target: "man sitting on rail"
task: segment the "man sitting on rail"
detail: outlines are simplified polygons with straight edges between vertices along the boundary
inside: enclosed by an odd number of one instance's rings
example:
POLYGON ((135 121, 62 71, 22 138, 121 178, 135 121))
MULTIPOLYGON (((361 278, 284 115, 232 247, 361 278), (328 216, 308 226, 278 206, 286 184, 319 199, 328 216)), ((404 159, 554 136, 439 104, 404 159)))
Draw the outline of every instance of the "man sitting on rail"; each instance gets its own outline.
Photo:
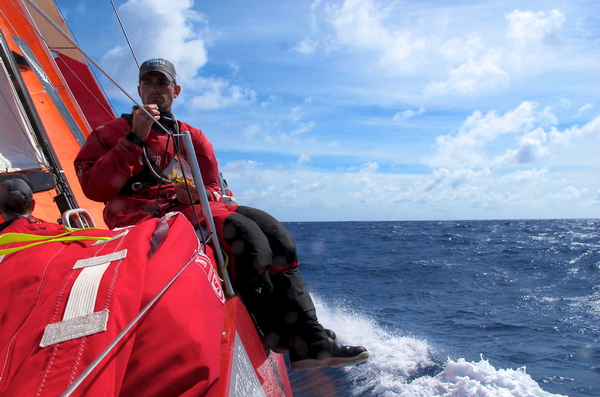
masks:
POLYGON ((171 112, 173 102, 181 92, 181 87, 177 85, 175 66, 165 59, 150 59, 140 66, 138 92, 144 106, 93 130, 74 162, 84 194, 92 200, 105 202, 104 221, 111 228, 131 225, 170 211, 181 211, 197 228, 196 215, 203 221, 197 201, 199 194, 206 194, 213 214, 219 240, 230 257, 229 273, 234 286, 241 294, 244 301, 265 337, 265 343, 275 352, 289 352, 292 369, 298 369, 351 365, 368 359, 368 352, 364 347, 343 346, 334 340, 335 333, 324 329, 317 319, 315 308, 298 269, 298 259, 294 239, 281 223, 265 212, 246 206, 224 204, 230 200, 228 192, 221 189, 217 162, 212 145, 200 130, 177 120, 171 112), (189 131, 205 185, 200 188, 179 183, 171 184, 164 180, 163 171, 181 154, 186 157, 185 151, 178 139, 155 125, 156 120, 169 132, 189 131))

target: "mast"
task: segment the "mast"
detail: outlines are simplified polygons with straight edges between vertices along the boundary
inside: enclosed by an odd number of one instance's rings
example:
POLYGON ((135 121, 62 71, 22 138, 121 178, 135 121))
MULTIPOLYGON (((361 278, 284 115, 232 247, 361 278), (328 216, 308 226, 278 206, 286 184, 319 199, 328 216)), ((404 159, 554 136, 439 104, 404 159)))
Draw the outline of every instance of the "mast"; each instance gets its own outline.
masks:
POLYGON ((0 30, 0 57, 10 76, 13 85, 36 139, 45 159, 48 161, 49 169, 54 176, 55 187, 58 194, 53 198, 61 214, 68 210, 78 208, 78 204, 73 194, 69 183, 65 175, 61 165, 38 114, 21 75, 20 70, 14 58, 3 33, 0 30))

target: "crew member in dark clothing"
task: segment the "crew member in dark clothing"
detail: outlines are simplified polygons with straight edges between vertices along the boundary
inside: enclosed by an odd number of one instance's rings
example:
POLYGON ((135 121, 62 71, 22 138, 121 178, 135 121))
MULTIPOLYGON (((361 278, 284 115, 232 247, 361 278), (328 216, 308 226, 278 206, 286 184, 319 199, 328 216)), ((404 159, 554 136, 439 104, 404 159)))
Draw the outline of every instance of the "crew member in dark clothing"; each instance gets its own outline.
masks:
POLYGON ((177 121, 171 111, 173 101, 181 93, 181 88, 176 82, 176 71, 172 63, 163 59, 150 59, 140 66, 138 91, 145 109, 133 109, 132 115, 125 115, 98 128, 92 132, 75 160, 75 167, 84 193, 89 199, 105 202, 104 219, 109 227, 127 226, 170 211, 181 211, 197 228, 196 215, 200 209, 197 205, 198 194, 206 194, 213 214, 219 240, 228 254, 232 263, 228 268, 234 286, 241 295, 264 335, 266 344, 276 352, 289 352, 292 369, 316 368, 323 365, 334 366, 351 365, 368 359, 368 351, 363 347, 344 346, 335 341, 335 333, 323 328, 317 318, 315 308, 298 269, 298 259, 294 240, 283 225, 267 213, 250 207, 226 204, 237 204, 228 191, 222 191, 219 181, 218 166, 212 145, 201 131, 185 123, 177 121), (185 159, 185 150, 179 142, 153 124, 157 121, 171 132, 189 131, 205 185, 200 190, 191 184, 164 181, 163 172, 172 165, 178 149, 185 159))
POLYGON ((0 214, 4 221, 0 226, 0 233, 10 225, 21 218, 31 217, 31 213, 35 206, 35 202, 32 190, 28 183, 21 179, 7 179, 0 184, 0 214))

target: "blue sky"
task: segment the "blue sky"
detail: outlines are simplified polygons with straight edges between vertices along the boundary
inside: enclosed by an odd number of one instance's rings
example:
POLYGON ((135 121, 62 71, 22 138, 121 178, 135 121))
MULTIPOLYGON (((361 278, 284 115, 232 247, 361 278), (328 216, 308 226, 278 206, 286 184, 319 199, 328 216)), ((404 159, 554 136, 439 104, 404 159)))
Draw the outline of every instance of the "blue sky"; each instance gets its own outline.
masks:
MULTIPOLYGON (((284 221, 600 218, 600 3, 596 1, 491 1, 483 2, 342 0, 338 1, 203 1, 115 0, 116 5, 139 61, 158 56, 175 62, 183 89, 173 108, 177 117, 203 130, 214 145, 221 169, 237 199, 243 204, 263 209, 284 221)), ((56 0, 79 44, 129 92, 136 94, 137 68, 109 1, 85 0, 56 0)), ((100 79, 117 113, 128 112, 132 103, 103 78, 100 79)))

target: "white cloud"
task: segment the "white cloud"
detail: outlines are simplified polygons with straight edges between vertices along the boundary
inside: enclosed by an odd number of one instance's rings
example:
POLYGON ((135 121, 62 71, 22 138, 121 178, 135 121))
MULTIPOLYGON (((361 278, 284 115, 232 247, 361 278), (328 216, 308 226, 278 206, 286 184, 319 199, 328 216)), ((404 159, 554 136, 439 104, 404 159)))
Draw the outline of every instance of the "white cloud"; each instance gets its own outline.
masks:
POLYGON ((508 149, 505 154, 497 157, 493 163, 493 165, 507 166, 530 163, 541 159, 545 157, 549 154, 548 148, 544 146, 547 140, 547 135, 542 128, 539 128, 527 133, 518 139, 520 146, 518 149, 508 149))
POLYGON ((594 23, 588 23, 589 19, 587 15, 582 17, 578 18, 576 25, 576 26, 580 33, 582 38, 591 38, 593 35, 592 30, 590 30, 590 25, 594 23))
MULTIPOLYGON (((193 1, 185 0, 174 2, 166 2, 151 0, 130 0, 119 7, 119 11, 140 63, 149 58, 158 57, 168 59, 177 65, 178 77, 183 80, 193 78, 199 68, 207 62, 206 43, 210 36, 210 32, 205 15, 192 9, 193 1), (147 30, 152 26, 151 33, 147 30)), ((115 74, 120 74, 127 71, 133 75, 123 77, 137 81, 137 70, 131 68, 131 57, 124 56, 130 52, 128 46, 118 46, 109 51, 102 59, 104 65, 115 74)))
POLYGON ((301 123, 299 128, 291 132, 291 136, 303 134, 307 132, 309 132, 314 128, 315 122, 311 121, 307 123, 301 123))
POLYGON ((369 162, 365 164, 362 167, 359 172, 362 173, 372 173, 376 172, 379 168, 379 166, 377 162, 369 162))
POLYGON ((326 185, 324 181, 317 181, 303 188, 302 191, 307 192, 309 192, 320 191, 324 189, 326 185))
MULTIPOLYGON (((256 94, 253 90, 238 86, 222 78, 213 77, 207 78, 198 76, 198 71, 207 61, 206 44, 212 39, 213 35, 205 15, 192 9, 193 0, 182 0, 174 2, 151 0, 130 0, 119 7, 119 11, 140 63, 150 58, 158 57, 167 59, 176 65, 178 82, 184 89, 179 100, 175 102, 176 106, 184 104, 194 109, 210 110, 251 103, 256 99, 256 94)), ((125 85, 127 92, 134 93, 138 71, 132 65, 128 46, 117 46, 108 51, 102 58, 102 63, 110 74, 123 81, 128 81, 125 85)), ((236 64, 231 64, 234 69, 236 64)), ((115 89, 110 87, 110 91, 115 89)))
POLYGON ((267 100, 261 103, 261 107, 266 107, 280 100, 279 99, 276 95, 271 94, 267 100))
POLYGON ((318 29, 318 24, 316 16, 316 10, 319 5, 320 5, 321 0, 316 0, 311 4, 310 11, 310 22, 312 30, 316 32, 318 29))
POLYGON ((569 186, 564 186, 564 181, 557 181, 547 168, 524 170, 518 170, 512 173, 500 175, 488 169, 477 171, 467 169, 459 170, 451 170, 442 168, 434 171, 428 180, 419 180, 394 195, 393 201, 423 205, 426 209, 433 205, 444 209, 444 213, 460 208, 467 209, 463 214, 476 213, 482 214, 503 213, 507 211, 514 214, 532 215, 531 209, 552 206, 551 201, 561 201, 566 202, 583 199, 588 193, 588 189, 569 186))
POLYGON ((308 156, 304 154, 302 154, 299 158, 297 162, 297 165, 300 165, 304 163, 309 163, 311 162, 311 158, 308 156))
POLYGON ((427 191, 443 189, 456 189, 463 185, 473 181, 482 176, 487 175, 491 172, 487 169, 479 171, 468 170, 470 169, 453 171, 446 169, 439 169, 433 171, 432 178, 423 185, 423 191, 427 191))
POLYGON ((584 188, 578 189, 572 186, 568 186, 558 192, 554 193, 548 193, 546 196, 547 199, 554 200, 568 201, 569 200, 577 200, 581 199, 589 193, 588 189, 584 188))
POLYGON ((517 72, 535 73, 541 68, 546 68, 555 63, 552 58, 552 52, 545 51, 549 48, 558 48, 560 43, 559 34, 562 25, 566 18, 561 11, 557 9, 552 10, 547 14, 543 11, 534 12, 532 11, 522 11, 517 9, 505 15, 509 25, 507 36, 509 40, 509 47, 506 56, 508 67, 517 72))
POLYGON ((517 9, 506 15, 506 17, 509 22, 509 27, 508 36, 516 41, 520 47, 524 47, 541 44, 545 41, 547 42, 553 38, 565 20, 563 13, 557 9, 551 10, 547 17, 545 12, 521 11, 517 9))
POLYGON ((376 173, 379 168, 378 162, 368 162, 361 167, 356 175, 356 177, 352 179, 352 184, 361 186, 362 190, 354 193, 353 194, 356 198, 362 202, 366 201, 368 196, 375 196, 374 194, 372 195, 369 192, 379 187, 373 183, 373 177, 377 177, 377 173, 376 173))
POLYGON ((392 5, 387 10, 370 0, 346 0, 342 6, 328 6, 326 10, 328 14, 328 21, 334 29, 337 41, 341 44, 372 52, 379 53, 378 67, 387 74, 415 74, 446 75, 448 80, 432 82, 425 87, 426 96, 455 95, 462 96, 479 94, 483 92, 499 90, 507 87, 510 81, 509 75, 501 66, 502 51, 484 46, 480 35, 471 34, 465 38, 457 37, 448 39, 443 36, 437 36, 424 29, 417 29, 406 26, 401 27, 390 22, 392 5))
MULTIPOLYGON (((555 127, 559 122, 549 107, 541 110, 536 102, 523 102, 520 106, 501 115, 494 111, 483 114, 477 111, 467 118, 456 133, 437 137, 437 153, 429 160, 429 164, 438 168, 434 170, 428 180, 417 181, 394 196, 394 201, 417 204, 435 205, 452 203, 486 211, 503 211, 504 206, 520 213, 518 208, 540 209, 550 207, 554 201, 576 203, 582 212, 598 204, 594 198, 587 198, 590 190, 585 186, 567 185, 567 179, 571 184, 574 179, 559 176, 546 165, 549 161, 575 144, 586 146, 586 142, 596 142, 600 135, 600 115, 581 127, 575 125, 560 131, 555 127), (522 166, 529 163, 542 165, 528 169, 517 168, 510 172, 510 167, 522 166)), ((592 182, 585 178, 576 178, 587 184, 592 182)))
POLYGON ((82 13, 83 14, 87 12, 87 8, 86 3, 82 2, 78 2, 80 3, 77 3, 77 8, 78 12, 82 13))
POLYGON ((415 116, 419 116, 423 114, 425 111, 423 107, 422 106, 419 110, 415 111, 411 109, 408 109, 401 112, 400 111, 395 114, 392 121, 396 122, 404 120, 415 116))
POLYGON ((428 62, 430 54, 437 45, 437 39, 426 34, 421 34, 414 32, 408 27, 398 27, 391 23, 392 17, 390 11, 394 4, 387 8, 383 8, 372 0, 346 0, 343 5, 326 6, 327 21, 334 31, 336 44, 343 45, 378 54, 379 58, 377 64, 384 73, 392 75, 403 74, 412 74, 419 71, 420 66, 428 62))
MULTIPOLYGON (((549 107, 539 111, 537 103, 525 101, 517 108, 507 112, 501 116, 492 111, 485 115, 478 111, 467 118, 455 135, 451 134, 440 136, 436 139, 437 153, 428 161, 434 167, 445 167, 453 169, 468 168, 481 168, 519 164, 533 161, 547 154, 547 134, 542 127, 557 125, 558 121, 549 107), (506 145, 520 144, 518 148, 506 148, 506 145), (502 137, 508 136, 514 137, 508 141, 502 137)), ((559 131, 551 130, 556 133, 559 131)))
POLYGON ((501 65, 502 50, 484 47, 480 36, 472 34, 464 38, 458 37, 447 39, 424 30, 413 29, 409 26, 402 27, 389 23, 391 6, 384 10, 371 0, 346 0, 342 6, 327 6, 328 20, 335 32, 338 43, 379 54, 378 67, 387 74, 400 74, 447 75, 446 81, 434 81, 425 86, 424 93, 428 97, 449 95, 464 96, 477 95, 483 92, 494 91, 505 88, 509 85, 510 77, 501 65))
MULTIPOLYGON (((404 14, 395 0, 387 7, 374 0, 346 0, 341 4, 324 4, 325 26, 331 29, 331 34, 320 32, 297 43, 296 49, 310 56, 317 50, 345 47, 360 51, 363 59, 370 60, 385 75, 395 76, 416 75, 424 78, 420 84, 426 97, 445 96, 473 96, 508 88, 512 80, 511 73, 536 73, 541 69, 553 68, 556 62, 548 48, 557 48, 560 43, 560 32, 566 16, 558 9, 547 11, 514 10, 503 15, 506 22, 506 36, 487 35, 494 45, 485 44, 483 33, 489 30, 475 24, 474 32, 452 34, 460 17, 451 18, 447 12, 443 16, 431 13, 413 21, 404 14)), ((317 26, 315 9, 321 2, 313 2, 310 14, 313 26, 317 26)), ((498 21, 502 21, 502 16, 498 14, 498 21)))
POLYGON ((314 54, 317 49, 319 44, 318 41, 315 41, 309 38, 305 38, 294 47, 293 50, 309 56, 313 54, 314 54))
POLYGON ((585 112, 589 110, 593 110, 595 107, 596 106, 592 103, 588 103, 580 108, 577 114, 578 117, 582 115, 585 112))
POLYGON ((261 180, 261 174, 257 168, 263 164, 261 163, 250 160, 237 160, 227 163, 221 167, 223 173, 227 179, 232 180, 238 179, 246 181, 249 183, 255 183, 261 180))
POLYGON ((240 72, 241 68, 240 64, 239 63, 235 61, 229 60, 227 63, 232 71, 236 74, 240 72))
POLYGON ((488 169, 477 171, 467 169, 454 171, 449 169, 441 168, 434 171, 428 180, 418 181, 408 188, 402 191, 394 196, 394 201, 399 202, 405 202, 421 204, 428 204, 451 203, 471 207, 497 207, 502 201, 503 195, 489 189, 491 171, 488 169))
POLYGON ((254 124, 245 128, 243 132, 243 137, 244 135, 245 140, 252 140, 261 129, 259 125, 254 124))
POLYGON ((458 37, 451 38, 440 41, 438 39, 437 50, 444 59, 458 65, 462 64, 471 59, 476 59, 483 55, 494 51, 485 47, 483 35, 479 34, 471 33, 466 38, 458 37))
POLYGON ((534 168, 530 170, 518 170, 512 173, 504 175, 500 178, 500 182, 510 185, 518 184, 525 187, 530 189, 540 185, 540 183, 544 183, 546 179, 549 174, 549 170, 545 167, 539 170, 534 168))
POLYGON ((224 108, 236 105, 246 105, 255 102, 256 98, 256 93, 250 89, 231 84, 228 80, 215 77, 207 78, 197 77, 186 85, 186 90, 182 90, 181 96, 185 101, 187 106, 193 109, 208 110, 224 108), (188 93, 191 93, 191 99, 188 93))
POLYGON ((555 128, 552 128, 548 134, 551 145, 558 149, 570 146, 572 141, 589 138, 600 138, 600 115, 581 127, 575 125, 561 132, 555 128))
MULTIPOLYGON (((262 26, 230 19, 244 16, 209 6, 211 19, 191 9, 191 0, 178 1, 161 8, 160 0, 124 0, 132 10, 121 14, 141 60, 159 55, 177 62, 184 93, 174 104, 183 106, 177 116, 202 128, 213 138, 216 150, 239 154, 238 159, 277 154, 264 164, 242 160, 221 165, 236 194, 243 192, 259 201, 242 203, 260 207, 288 219, 431 219, 577 215, 597 217, 600 206, 596 155, 600 134, 600 118, 590 79, 597 68, 598 39, 577 30, 576 23, 587 23, 584 30, 592 32, 596 18, 585 14, 584 4, 570 4, 556 13, 542 3, 520 5, 526 9, 514 10, 514 3, 456 4, 401 2, 394 0, 313 0, 302 4, 303 16, 294 8, 259 5, 247 11, 264 16, 262 26), (358 205, 371 197, 383 204, 402 199, 408 205, 358 205), (543 212, 528 211, 537 204, 554 200, 543 212), (526 73, 545 71, 530 79, 518 75, 517 65, 526 73), (272 68, 286 72, 287 78, 273 80, 272 68), (193 111, 197 109, 240 108, 229 111, 193 111), (317 156, 331 157, 313 168, 317 156), (566 124, 579 112, 579 125, 566 124), (339 205, 338 212, 322 209, 339 205), (319 190, 319 194, 301 194, 311 190, 319 190), (285 194, 296 199, 280 201, 285 194), (168 25, 174 17, 178 26, 168 25), (256 63, 258 52, 263 62, 256 63), (588 205, 582 200, 597 200, 588 205)), ((126 44, 108 51, 104 64, 133 87, 138 77, 126 44)), ((195 0, 196 11, 205 7, 195 0)), ((98 34, 98 49, 104 45, 98 34)))
POLYGON ((292 121, 297 121, 301 119, 303 117, 304 113, 302 113, 302 107, 295 107, 291 109, 291 117, 292 121))
POLYGON ((385 12, 379 9, 379 7, 369 0, 346 0, 342 6, 335 5, 331 6, 327 3, 326 10, 329 17, 328 22, 334 27, 338 38, 342 44, 348 44, 362 48, 384 48, 392 39, 389 31, 383 26, 383 22, 386 18, 385 12))
POLYGON ((484 92, 493 91, 509 87, 510 78, 507 72, 501 69, 498 63, 501 56, 501 52, 496 52, 495 54, 489 53, 478 58, 469 60, 456 68, 449 67, 449 77, 447 81, 429 83, 425 89, 425 95, 430 96, 450 95, 463 96, 476 95, 484 92))

